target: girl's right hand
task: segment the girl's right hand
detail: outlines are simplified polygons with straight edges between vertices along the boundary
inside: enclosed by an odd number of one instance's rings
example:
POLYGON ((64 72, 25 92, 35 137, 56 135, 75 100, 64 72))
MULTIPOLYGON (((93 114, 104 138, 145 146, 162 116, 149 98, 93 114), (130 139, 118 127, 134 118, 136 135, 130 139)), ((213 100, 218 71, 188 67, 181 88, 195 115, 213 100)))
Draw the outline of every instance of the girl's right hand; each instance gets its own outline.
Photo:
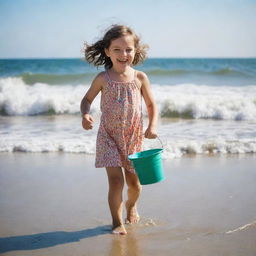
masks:
POLYGON ((82 126, 85 130, 89 130, 93 128, 93 125, 94 121, 91 115, 87 114, 85 114, 82 119, 82 126))

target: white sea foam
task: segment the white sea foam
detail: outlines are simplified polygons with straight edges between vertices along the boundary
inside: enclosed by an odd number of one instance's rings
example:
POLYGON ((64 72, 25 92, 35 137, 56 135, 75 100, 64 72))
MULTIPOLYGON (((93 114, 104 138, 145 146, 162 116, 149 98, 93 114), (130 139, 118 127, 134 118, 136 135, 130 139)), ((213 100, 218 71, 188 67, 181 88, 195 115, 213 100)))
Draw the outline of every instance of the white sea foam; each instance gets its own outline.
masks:
MULTIPOLYGON (((95 121, 95 126, 93 130, 88 131, 82 130, 80 117, 73 115, 61 115, 57 116, 16 117, 0 117, 0 152, 61 152, 76 153, 95 154, 95 145, 99 121, 96 117, 95 121)), ((183 120, 171 121, 160 120, 158 127, 158 134, 162 141, 164 149, 163 158, 168 159, 178 157, 187 154, 231 154, 256 153, 256 121, 243 121, 239 122, 235 121, 193 120, 183 120)), ((145 140, 144 149, 155 148, 161 147, 159 140, 145 140)), ((146 125, 146 119, 144 123, 146 125)))
MULTIPOLYGON (((226 86, 207 86, 187 84, 173 86, 163 85, 152 85, 152 89, 162 116, 167 117, 183 116, 190 119, 160 118, 158 132, 164 144, 164 152, 162 156, 166 159, 176 157, 180 157, 185 154, 227 154, 256 153, 256 86, 242 86, 238 87, 226 86)), ((0 111, 8 116, 0 115, 0 152, 65 152, 95 154, 95 142, 100 113, 100 97, 96 98, 92 105, 92 112, 95 119, 95 126, 93 130, 84 131, 81 126, 81 120, 79 115, 73 115, 79 113, 79 106, 82 98, 89 86, 85 85, 51 85, 38 83, 32 86, 25 84, 21 78, 0 78, 0 111), (50 115, 39 115, 41 114, 52 114, 50 115)), ((144 148, 159 147, 159 142, 146 140, 144 148)), ((145 106, 142 111, 146 112, 145 106)))
POLYGON ((239 227, 233 230, 231 230, 224 233, 226 234, 231 234, 241 231, 246 230, 253 227, 256 227, 256 221, 254 221, 250 223, 239 227))
POLYGON ((10 115, 33 115, 49 113, 52 114, 65 114, 63 113, 72 114, 79 113, 80 102, 86 91, 88 87, 81 85, 76 86, 68 85, 63 86, 54 85, 56 86, 38 83, 32 86, 25 84, 22 79, 18 78, 7 78, 3 79, 0 79, 0 108, 5 114, 10 115))
MULTIPOLYGON (((21 139, 6 137, 5 140, 0 140, 0 152, 57 152, 76 153, 95 154, 95 146, 96 136, 82 136, 79 138, 75 138, 72 136, 68 139, 62 139, 55 135, 56 136, 38 137, 25 137, 21 139)), ((163 159, 170 159, 180 157, 187 154, 233 154, 256 153, 256 140, 228 141, 223 140, 199 141, 192 141, 184 139, 184 140, 169 141, 164 146, 163 159)), ((144 149, 148 149, 151 147, 145 146, 144 149)))
POLYGON ((170 87, 171 86, 154 86, 154 94, 158 104, 160 107, 162 116, 169 117, 184 117, 198 119, 206 119, 239 120, 256 120, 256 86, 230 87, 232 86, 199 86, 192 84, 183 84, 170 87))
MULTIPOLYGON (((256 120, 256 85, 246 86, 214 86, 187 84, 173 86, 167 85, 152 85, 152 89, 162 117, 176 117, 196 119, 210 119, 233 120, 256 120)), ((90 85, 52 85, 37 83, 32 86, 25 84, 21 78, 0 78, 0 110, 7 115, 25 115, 52 114, 75 114, 79 113, 79 108, 80 102, 86 91, 90 85)), ((99 97, 97 97, 91 109, 95 113, 100 113, 99 97)))

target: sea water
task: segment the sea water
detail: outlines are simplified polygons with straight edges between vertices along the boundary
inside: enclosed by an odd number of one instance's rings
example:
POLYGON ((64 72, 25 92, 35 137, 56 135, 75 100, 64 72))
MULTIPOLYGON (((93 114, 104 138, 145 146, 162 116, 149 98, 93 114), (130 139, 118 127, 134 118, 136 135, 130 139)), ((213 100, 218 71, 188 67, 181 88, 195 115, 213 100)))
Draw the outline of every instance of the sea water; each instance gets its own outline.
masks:
MULTIPOLYGON (((159 111, 159 117, 158 134, 164 144, 164 158, 179 157, 187 153, 200 154, 223 154, 256 153, 256 59, 167 59, 158 59, 148 59, 136 68, 145 72, 149 77, 154 97, 157 103, 159 111)), ((86 131, 81 128, 80 103, 96 74, 105 69, 91 66, 81 59, 1 59, 0 64, 0 152, 62 152, 95 154, 95 144, 100 115, 100 96, 96 97, 92 105, 91 112, 95 120, 94 130, 86 131)), ((153 142, 146 140, 144 148, 159 147, 158 140, 153 142)), ((147 112, 144 104, 143 110, 144 118, 144 128, 147 128, 147 112)))

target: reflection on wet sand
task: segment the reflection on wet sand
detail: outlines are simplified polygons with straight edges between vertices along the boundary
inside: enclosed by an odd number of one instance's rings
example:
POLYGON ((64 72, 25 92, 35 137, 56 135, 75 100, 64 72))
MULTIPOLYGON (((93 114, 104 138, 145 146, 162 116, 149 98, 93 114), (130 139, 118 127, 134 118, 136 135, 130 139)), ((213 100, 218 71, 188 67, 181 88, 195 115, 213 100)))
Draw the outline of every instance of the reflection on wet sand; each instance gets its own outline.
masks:
POLYGON ((127 235, 123 236, 117 235, 113 235, 113 237, 110 250, 108 255, 111 256, 140 256, 144 255, 141 252, 139 247, 139 243, 138 239, 133 231, 130 231, 128 230, 129 233, 127 235))

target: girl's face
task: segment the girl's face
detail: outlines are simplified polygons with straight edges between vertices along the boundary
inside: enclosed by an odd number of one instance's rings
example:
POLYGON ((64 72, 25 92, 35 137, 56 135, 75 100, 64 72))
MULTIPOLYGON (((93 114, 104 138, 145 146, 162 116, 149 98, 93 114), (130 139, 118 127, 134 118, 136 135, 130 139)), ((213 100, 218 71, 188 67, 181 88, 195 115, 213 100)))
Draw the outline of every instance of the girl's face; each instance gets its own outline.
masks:
POLYGON ((113 64, 113 66, 117 71, 122 72, 128 67, 131 66, 134 59, 135 54, 135 50, 134 39, 132 35, 125 35, 112 41, 108 49, 104 49, 106 54, 110 58, 113 64))

